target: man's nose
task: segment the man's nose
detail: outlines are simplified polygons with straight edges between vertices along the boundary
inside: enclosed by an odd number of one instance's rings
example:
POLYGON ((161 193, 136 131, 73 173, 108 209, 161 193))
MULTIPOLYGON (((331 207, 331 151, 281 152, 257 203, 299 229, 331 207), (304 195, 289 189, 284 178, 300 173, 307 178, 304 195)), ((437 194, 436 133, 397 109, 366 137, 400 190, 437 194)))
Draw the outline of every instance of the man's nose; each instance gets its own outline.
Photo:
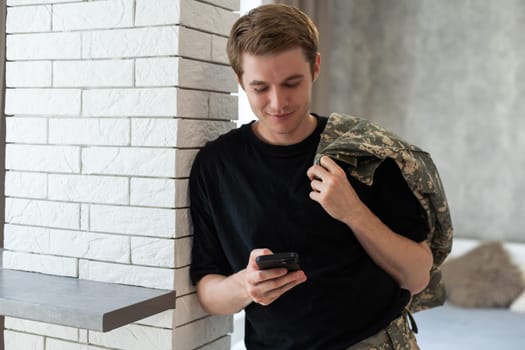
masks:
POLYGON ((282 110, 287 104, 287 97, 285 92, 280 88, 275 88, 271 90, 270 97, 270 106, 272 110, 272 111, 277 112, 282 110))

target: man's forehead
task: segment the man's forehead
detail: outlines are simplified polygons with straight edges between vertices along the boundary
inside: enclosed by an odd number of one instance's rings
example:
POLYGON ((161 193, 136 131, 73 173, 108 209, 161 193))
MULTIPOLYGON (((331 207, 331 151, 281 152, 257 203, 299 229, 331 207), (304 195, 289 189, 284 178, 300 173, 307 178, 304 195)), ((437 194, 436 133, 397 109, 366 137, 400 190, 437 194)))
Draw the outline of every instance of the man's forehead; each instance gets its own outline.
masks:
POLYGON ((262 73, 269 70, 276 71, 282 71, 286 75, 303 73, 303 71, 309 67, 309 63, 301 52, 302 51, 287 51, 281 53, 262 55, 256 55, 248 53, 243 54, 242 61, 242 67, 244 72, 249 71, 253 73, 262 73))

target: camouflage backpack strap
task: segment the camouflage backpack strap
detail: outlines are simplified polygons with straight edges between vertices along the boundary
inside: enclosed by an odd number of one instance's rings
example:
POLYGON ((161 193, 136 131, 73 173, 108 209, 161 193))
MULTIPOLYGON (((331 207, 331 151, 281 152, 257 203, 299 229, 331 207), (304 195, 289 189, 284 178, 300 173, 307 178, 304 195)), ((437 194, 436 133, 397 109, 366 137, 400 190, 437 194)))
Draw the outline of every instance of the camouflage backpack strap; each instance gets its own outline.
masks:
POLYGON ((372 185, 374 171, 385 158, 393 158, 400 169, 408 185, 425 210, 429 231, 427 241, 433 254, 434 262, 430 275, 430 282, 424 291, 414 296, 409 306, 409 311, 414 312, 443 304, 445 300, 445 292, 439 267, 451 250, 452 240, 452 226, 448 204, 439 174, 436 167, 429 154, 416 146, 409 144, 393 133, 368 120, 342 114, 333 113, 330 116, 325 129, 322 134, 315 159, 315 163, 325 154, 351 165, 351 175, 365 184, 372 185))

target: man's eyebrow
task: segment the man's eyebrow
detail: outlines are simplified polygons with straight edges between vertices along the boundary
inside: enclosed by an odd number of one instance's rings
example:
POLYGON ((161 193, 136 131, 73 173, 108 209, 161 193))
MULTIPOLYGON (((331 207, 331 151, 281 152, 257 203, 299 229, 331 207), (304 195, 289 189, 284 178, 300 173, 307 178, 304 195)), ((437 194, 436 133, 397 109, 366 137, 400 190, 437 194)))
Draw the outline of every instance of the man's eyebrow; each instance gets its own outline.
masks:
POLYGON ((284 80, 285 82, 291 80, 301 79, 305 76, 302 74, 295 74, 288 77, 288 78, 284 80))
MULTIPOLYGON (((301 79, 305 76, 302 74, 295 74, 286 78, 283 82, 283 83, 291 80, 301 79)), ((255 86, 266 85, 267 83, 263 81, 257 80, 253 80, 248 84, 251 86, 255 86)))
POLYGON ((266 83, 264 81, 254 80, 250 82, 249 85, 252 86, 266 85, 266 83))

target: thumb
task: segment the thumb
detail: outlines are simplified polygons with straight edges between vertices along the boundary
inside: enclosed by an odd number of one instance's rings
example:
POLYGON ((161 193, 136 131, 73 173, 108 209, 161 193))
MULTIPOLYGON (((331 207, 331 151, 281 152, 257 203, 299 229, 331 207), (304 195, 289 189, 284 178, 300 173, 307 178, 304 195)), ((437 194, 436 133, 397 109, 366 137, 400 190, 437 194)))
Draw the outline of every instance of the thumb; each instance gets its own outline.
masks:
POLYGON ((248 264, 248 267, 254 269, 258 269, 256 262, 256 257, 263 255, 269 255, 273 253, 270 249, 266 248, 259 248, 251 251, 248 264))

